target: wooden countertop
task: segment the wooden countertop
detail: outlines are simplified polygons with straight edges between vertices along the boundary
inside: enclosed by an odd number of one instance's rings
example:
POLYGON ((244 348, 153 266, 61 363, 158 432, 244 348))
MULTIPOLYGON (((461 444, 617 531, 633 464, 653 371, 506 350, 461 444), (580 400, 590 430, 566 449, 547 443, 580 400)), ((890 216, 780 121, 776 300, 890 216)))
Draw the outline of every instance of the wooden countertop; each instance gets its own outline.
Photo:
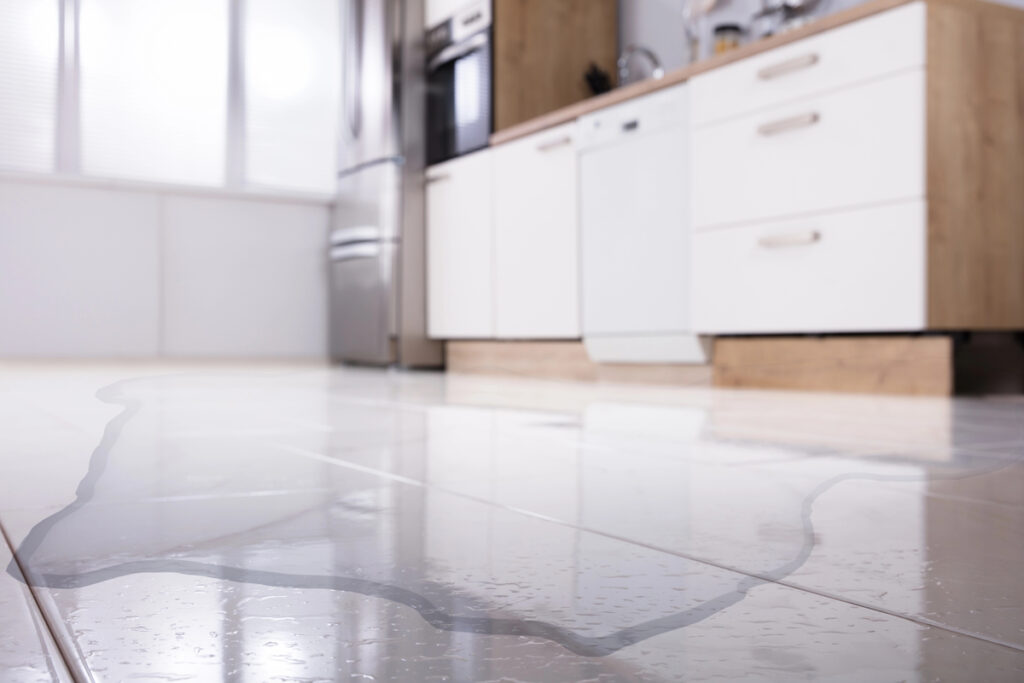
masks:
MULTIPOLYGON (((499 145, 573 120, 588 113, 684 82, 694 76, 761 53, 859 20, 885 11, 921 0, 868 0, 862 4, 820 18, 803 27, 747 44, 735 50, 670 71, 662 79, 649 79, 618 88, 604 94, 590 98, 495 133, 490 138, 490 145, 499 145)), ((984 0, 922 0, 926 2, 969 6, 984 0)), ((1004 11, 1019 16, 1020 10, 1005 6, 988 3, 992 11, 1004 11)), ((865 45, 865 50, 872 50, 873 46, 865 45)))

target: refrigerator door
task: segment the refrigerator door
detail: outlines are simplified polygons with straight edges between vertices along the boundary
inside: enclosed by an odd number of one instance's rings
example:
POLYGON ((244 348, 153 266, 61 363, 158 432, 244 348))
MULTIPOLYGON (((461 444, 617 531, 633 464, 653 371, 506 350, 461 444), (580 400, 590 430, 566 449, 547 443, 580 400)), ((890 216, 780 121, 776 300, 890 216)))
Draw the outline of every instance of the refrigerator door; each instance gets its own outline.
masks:
POLYGON ((342 113, 339 141, 339 168, 342 172, 385 160, 397 158, 401 154, 398 130, 398 104, 396 100, 396 56, 402 53, 396 48, 400 45, 402 4, 396 0, 347 0, 347 17, 344 23, 342 113))
POLYGON ((389 161, 365 166, 355 171, 339 175, 332 223, 331 244, 333 245, 353 240, 345 232, 356 230, 362 240, 398 240, 401 232, 402 188, 402 166, 399 162, 389 161))
POLYGON ((378 163, 340 177, 330 240, 330 346, 332 359, 343 361, 374 364, 389 364, 396 361, 393 339, 397 337, 398 293, 397 259, 402 206, 401 195, 401 166, 396 163, 378 163))

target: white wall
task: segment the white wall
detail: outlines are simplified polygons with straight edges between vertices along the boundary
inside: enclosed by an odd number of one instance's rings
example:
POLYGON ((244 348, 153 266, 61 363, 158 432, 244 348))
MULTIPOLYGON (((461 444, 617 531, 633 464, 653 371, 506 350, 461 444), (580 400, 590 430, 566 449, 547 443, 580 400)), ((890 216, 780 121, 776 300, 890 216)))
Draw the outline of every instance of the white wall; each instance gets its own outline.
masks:
POLYGON ((163 264, 164 354, 175 356, 324 356, 326 352, 326 252, 328 215, 324 207, 210 198, 180 197, 166 200, 163 215, 163 264))
POLYGON ((3 182, 0 186, 0 354, 38 356, 153 356, 159 351, 159 277, 158 234, 159 199, 154 195, 3 182))
MULTIPOLYGON (((658 55, 667 69, 683 66, 687 60, 686 44, 682 16, 682 10, 685 0, 620 0, 620 23, 619 40, 622 48, 634 43, 649 47, 658 55)), ((710 46, 710 32, 714 25, 722 23, 738 23, 748 27, 752 15, 762 6, 761 0, 719 0, 719 5, 706 20, 702 42, 705 54, 710 46)), ((866 0, 821 0, 813 14, 822 15, 848 8, 866 0)), ((994 0, 1003 4, 1024 8, 1024 0, 994 0)))
POLYGON ((51 180, 28 181, 0 179, 0 357, 183 357, 326 358, 326 275, 325 248, 329 219, 327 203, 285 199, 243 198, 152 190, 82 187, 51 180))

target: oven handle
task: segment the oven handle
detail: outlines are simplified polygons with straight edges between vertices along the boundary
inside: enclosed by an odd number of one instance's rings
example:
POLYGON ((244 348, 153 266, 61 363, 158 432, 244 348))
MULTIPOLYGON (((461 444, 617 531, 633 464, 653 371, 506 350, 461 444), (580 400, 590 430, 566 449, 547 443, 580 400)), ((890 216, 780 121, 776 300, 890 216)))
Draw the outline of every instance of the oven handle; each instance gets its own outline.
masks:
POLYGON ((464 56, 486 45, 490 39, 487 31, 482 31, 477 33, 460 43, 451 45, 443 49, 428 62, 428 71, 434 71, 439 67, 444 64, 464 56))
POLYGON ((382 248, 378 243, 370 242, 365 242, 333 247, 330 250, 329 255, 332 262, 336 263, 360 259, 373 258, 379 257, 382 252, 382 248))

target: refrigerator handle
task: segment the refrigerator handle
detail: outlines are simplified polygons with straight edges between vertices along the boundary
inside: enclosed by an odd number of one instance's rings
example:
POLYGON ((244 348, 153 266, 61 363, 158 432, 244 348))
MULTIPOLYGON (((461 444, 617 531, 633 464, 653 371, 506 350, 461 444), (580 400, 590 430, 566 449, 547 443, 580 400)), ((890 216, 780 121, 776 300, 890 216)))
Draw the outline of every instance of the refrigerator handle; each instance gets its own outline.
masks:
POLYGON ((364 46, 364 0, 349 0, 348 5, 349 9, 347 38, 345 48, 348 54, 346 61, 345 94, 345 110, 348 127, 353 137, 358 138, 361 132, 363 56, 364 46))

